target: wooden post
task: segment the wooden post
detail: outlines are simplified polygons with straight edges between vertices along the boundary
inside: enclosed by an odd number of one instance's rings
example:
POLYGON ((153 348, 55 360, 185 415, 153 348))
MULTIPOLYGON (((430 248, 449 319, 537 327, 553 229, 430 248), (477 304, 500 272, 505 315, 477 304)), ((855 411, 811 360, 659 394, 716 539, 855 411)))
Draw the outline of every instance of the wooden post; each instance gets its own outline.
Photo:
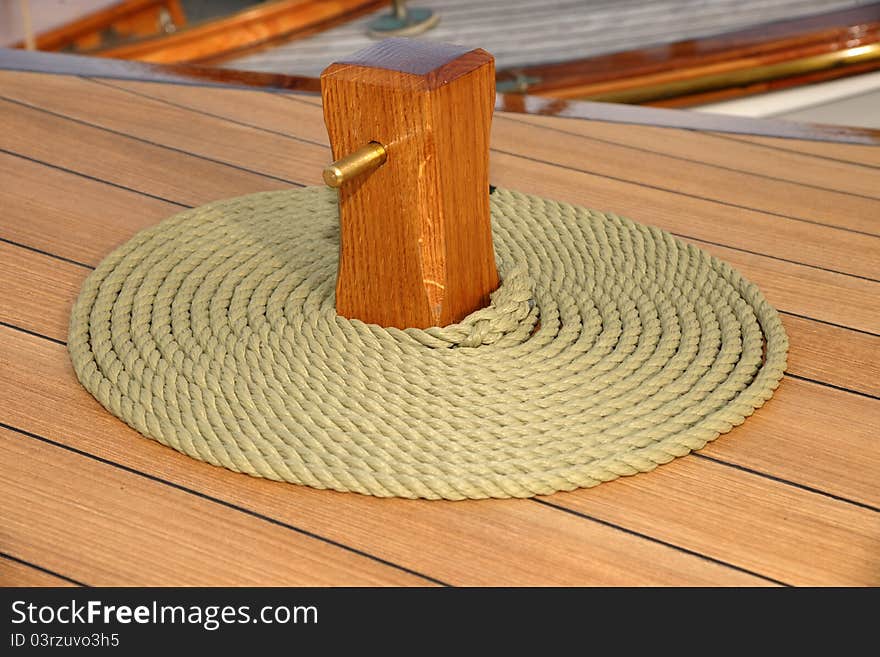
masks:
POLYGON ((321 77, 325 120, 335 160, 355 155, 324 173, 328 183, 339 187, 341 241, 336 293, 338 314, 385 326, 422 328, 447 325, 488 304, 489 294, 499 286, 492 244, 488 192, 488 152, 494 97, 494 58, 483 50, 403 39, 387 39, 326 68, 321 77))

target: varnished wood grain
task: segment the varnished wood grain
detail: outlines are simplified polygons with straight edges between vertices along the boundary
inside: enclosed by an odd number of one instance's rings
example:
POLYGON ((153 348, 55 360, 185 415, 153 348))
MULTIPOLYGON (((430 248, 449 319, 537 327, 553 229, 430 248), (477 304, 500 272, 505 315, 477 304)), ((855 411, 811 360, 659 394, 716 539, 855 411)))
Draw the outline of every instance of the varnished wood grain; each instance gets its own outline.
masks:
POLYGON ((344 583, 358 585, 427 585, 424 579, 312 538, 240 513, 151 480, 0 427, 0 486, 5 502, 0 509, 5 549, 91 585, 127 584, 160 585, 328 585, 344 583))
POLYGON ((729 263, 758 285, 770 303, 781 310, 877 334, 880 333, 880 300, 877 282, 769 258, 698 240, 686 240, 729 263))
POLYGON ((0 586, 5 587, 72 587, 77 585, 70 581, 45 571, 39 568, 5 556, 0 556, 0 586))
POLYGON ((25 71, 50 72, 75 76, 100 75, 108 78, 124 80, 145 80, 171 82, 188 86, 219 86, 227 88, 248 87, 310 91, 316 93, 320 92, 320 81, 312 77, 250 71, 244 71, 184 64, 157 64, 128 60, 92 57, 88 56, 26 51, 10 48, 0 48, 0 69, 25 71))
POLYGON ((117 135, 36 110, 30 110, 6 101, 0 101, 0 119, 5 127, 2 148, 37 158, 48 163, 107 181, 120 186, 147 192, 164 198, 173 197, 185 204, 195 204, 216 192, 218 183, 225 185, 230 195, 238 195, 250 191, 279 189, 291 186, 283 182, 241 169, 227 166, 219 167, 207 160, 142 141, 117 135), (169 176, 168 171, 179 170, 183 175, 169 176), (93 157, 98 151, 102 157, 93 157))
POLYGON ((84 280, 91 270, 81 266, 62 261, 0 241, 0 277, 3 293, 0 297, 0 320, 47 336, 57 340, 66 341, 67 327, 71 306, 84 280))
MULTIPOLYGON (((760 135, 829 142, 880 145, 880 131, 858 127, 811 124, 706 113, 671 110, 640 106, 622 106, 605 103, 575 101, 517 94, 497 94, 496 110, 522 114, 561 117, 639 125, 661 126, 706 131, 711 130, 735 134, 760 135)), ((94 76, 123 80, 162 81, 186 86, 231 87, 256 87, 272 89, 285 89, 316 93, 320 91, 320 80, 309 77, 184 65, 160 65, 130 61, 23 51, 16 49, 0 48, 0 69, 80 76, 94 76)))
MULTIPOLYGON (((880 185, 852 165, 840 161, 821 160, 794 152, 767 148, 721 135, 713 135, 672 128, 660 128, 645 126, 634 129, 629 125, 592 121, 561 121, 548 117, 510 115, 508 119, 532 125, 539 125, 570 134, 575 134, 628 147, 632 156, 637 152, 663 155, 682 160, 685 164, 696 163, 747 174, 742 179, 747 188, 739 187, 740 194, 722 199, 746 205, 755 198, 764 203, 770 194, 778 194, 778 198, 770 202, 781 203, 787 199, 799 204, 798 193, 804 191, 802 187, 776 186, 777 181, 806 185, 835 199, 847 194, 864 197, 880 200, 880 185)), ((877 229, 861 217, 852 217, 852 221, 860 221, 862 226, 877 229)), ((785 214, 792 214, 793 206, 783 205, 781 211, 785 214)), ((814 209, 810 206, 801 205, 808 217, 814 209)), ((165 86, 150 85, 154 88, 165 86)))
POLYGON ((336 309, 340 315, 387 327, 420 328, 450 325, 488 304, 499 282, 492 242, 488 192, 489 137, 494 101, 494 59, 484 51, 404 39, 387 39, 327 68, 322 75, 323 116, 336 161, 375 141, 384 146, 388 160, 379 168, 343 184, 339 189, 340 252, 336 288, 336 309))
MULTIPOLYGON (((532 126, 542 126, 560 134, 539 133, 549 141, 549 148, 564 149, 567 133, 603 140, 613 147, 629 147, 627 163, 637 163, 639 157, 646 154, 650 157, 662 156, 710 165, 733 173, 735 177, 721 180, 719 185, 704 184, 696 188, 697 196, 710 191, 718 200, 742 205, 747 200, 778 202, 770 194, 779 194, 788 200, 803 191, 802 187, 773 186, 776 181, 801 184, 831 193, 831 198, 841 198, 833 192, 844 192, 875 200, 880 198, 876 177, 859 166, 791 151, 753 144, 761 137, 740 138, 679 129, 636 125, 603 121, 560 120, 552 117, 519 115, 502 112, 495 115, 493 142, 499 137, 498 125, 507 122, 525 122, 532 126), (742 184, 735 184, 737 173, 747 175, 739 180, 760 186, 758 190, 744 189, 742 184)), ((106 79, 106 84, 183 107, 257 125, 281 132, 305 135, 317 143, 326 143, 326 136, 318 115, 302 105, 320 105, 318 98, 299 96, 286 98, 277 94, 255 94, 244 90, 197 87, 184 88, 174 85, 106 79)), ((880 148, 843 145, 836 147, 821 141, 814 149, 858 154, 859 159, 876 162, 880 167, 880 148)), ((832 219, 845 225, 874 227, 869 217, 843 215, 836 207, 832 219)), ((584 153, 596 155, 589 160, 604 167, 604 144, 584 142, 584 153)), ((643 168, 627 168, 626 179, 648 183, 652 180, 643 176, 643 168)), ((770 142, 778 145, 797 144, 804 148, 813 142, 777 139, 770 142)), ((661 171, 665 170, 662 160, 655 160, 661 171)), ((873 205, 862 205, 858 209, 874 209, 873 205)), ((647 172, 656 181, 656 170, 647 172)), ((667 159, 667 164, 674 166, 678 164, 667 159)), ((783 206, 789 214, 791 207, 783 206)))
POLYGON ((880 445, 875 437, 880 433, 880 401, 810 382, 787 378, 775 393, 773 399, 742 426, 748 428, 737 433, 735 440, 718 440, 706 447, 701 453, 813 488, 875 507, 880 507, 880 491, 876 484, 880 463, 880 445))
MULTIPOLYGON (((676 80, 691 78, 708 62, 714 67, 745 68, 769 61, 790 59, 810 53, 827 52, 872 42, 876 37, 877 8, 872 7, 791 21, 786 29, 777 23, 743 32, 615 53, 609 55, 534 67, 519 67, 501 78, 508 81, 514 74, 539 80, 531 86, 535 92, 581 98, 609 83, 630 86, 642 86, 661 76, 671 77, 676 80)), ((218 59, 214 54, 227 55, 229 49, 273 39, 276 34, 301 34, 303 26, 318 24, 323 28, 328 13, 338 20, 354 13, 347 2, 287 0, 262 8, 256 8, 169 35, 108 50, 110 54, 163 61, 178 61, 195 58, 202 59, 207 52, 212 60, 218 59)), ((828 77, 848 74, 851 67, 834 67, 821 71, 828 77)), ((362 1, 357 9, 375 8, 378 3, 362 1)), ((743 85, 727 91, 743 92, 743 85)), ((155 31, 154 21, 147 31, 155 31)))
MULTIPOLYGON (((262 93, 117 82, 124 90, 84 80, 24 76, 7 83, 0 73, 0 94, 11 88, 19 102, 0 103, 11 128, 0 133, 1 158, 0 237, 15 243, 0 244, 0 320, 19 328, 0 327, 0 420, 13 428, 13 453, 5 482, 17 477, 15 499, 41 521, 24 529, 22 516, 7 510, 15 544, 0 544, 9 554, 85 583, 142 583, 116 555, 135 539, 157 547, 176 527, 161 528, 140 501, 201 516, 207 503, 234 518, 229 541, 210 550, 276 536, 262 524, 324 545, 309 575, 318 581, 479 584, 878 584, 878 511, 880 403, 877 399, 880 283, 875 282, 879 238, 853 232, 845 213, 824 210, 817 224, 774 215, 768 190, 748 175, 796 186, 771 188, 795 196, 803 185, 817 195, 857 194, 867 205, 845 207, 862 218, 873 216, 871 187, 877 170, 858 160, 872 152, 864 147, 831 144, 813 151, 801 141, 780 140, 788 149, 746 141, 687 133, 681 142, 660 128, 623 134, 607 122, 578 127, 574 136, 568 119, 495 131, 492 182, 620 212, 674 231, 730 263, 759 285, 782 315, 792 343, 789 372, 773 399, 743 424, 696 455, 636 477, 543 500, 442 503, 371 499, 258 480, 193 461, 142 437, 108 414, 76 382, 63 345, 50 341, 65 339, 67 309, 90 266, 129 236, 190 204, 297 183, 315 183, 328 155, 319 106, 262 93), (110 492, 110 511, 97 519, 88 502, 107 486, 125 486, 139 503, 117 538, 63 546, 65 498, 86 500, 72 515, 92 530, 119 517, 121 500, 110 492), (688 161, 687 185, 704 178, 702 199, 655 184, 656 169, 679 157, 688 161), (65 479, 54 500, 42 483, 52 473, 73 467, 69 457, 87 463, 93 486, 65 479), (564 148, 576 159, 609 159, 597 173, 556 161, 564 148), (749 208, 728 203, 750 179, 758 188, 748 190, 749 208), (36 475, 29 468, 37 459, 47 463, 36 475), (250 138, 260 154, 245 153, 250 138), (647 154, 652 167, 634 161, 647 154), (208 496, 203 499, 169 484, 208 496)), ((188 537, 156 572, 167 582, 205 581, 207 574, 189 556, 218 530, 206 529, 188 537)), ((303 581, 293 565, 271 561, 282 580, 303 581)), ((239 584, 255 580, 247 568, 237 575, 239 584)))
POLYGON ((376 7, 380 4, 374 0, 282 0, 258 6, 250 7, 226 17, 204 22, 176 32, 104 49, 93 54, 101 56, 165 63, 195 61, 215 58, 276 40, 291 37, 299 32, 352 15, 366 7, 376 7))
POLYGON ((684 111, 664 108, 599 102, 575 101, 565 99, 515 94, 499 94, 496 99, 496 109, 513 113, 589 120, 596 120, 627 124, 657 126, 748 135, 755 135, 825 142, 876 145, 880 142, 880 131, 874 129, 846 126, 802 123, 777 119, 760 119, 715 113, 684 111))
POLYGON ((294 149, 278 149, 279 135, 205 115, 187 116, 184 111, 166 104, 132 96, 95 83, 81 84, 76 79, 62 76, 55 77, 50 84, 32 85, 32 74, 14 73, 0 73, 0 96, 22 102, 111 130, 119 130, 156 144, 196 154, 261 174, 291 181, 305 179, 311 183, 320 182, 321 167, 330 159, 326 149, 321 146, 298 140, 294 149))
MULTIPOLYGON (((789 88, 817 84, 841 77, 857 76, 875 71, 878 67, 878 60, 869 58, 855 63, 849 63, 844 67, 819 68, 804 67, 807 73, 782 77, 774 77, 761 81, 747 83, 740 86, 695 93, 688 95, 649 102, 650 106, 656 107, 682 109, 696 109, 701 105, 716 103, 745 96, 775 92, 789 88)), ((851 52, 857 55, 859 51, 851 52)))
MULTIPOLYGON (((7 238, 71 258, 78 258, 93 265, 114 246, 122 242, 137 229, 156 222, 182 208, 64 172, 47 168, 20 158, 0 155, 0 167, 13 183, 0 189, 6 211, 0 217, 0 225, 5 225, 7 238), (100 213, 93 212, 91 204, 100 202, 100 213), (47 194, 39 193, 44 189, 52 190, 47 194)), ((784 310, 869 331, 880 332, 880 297, 876 283, 698 241, 693 242, 733 264, 760 285, 773 303, 784 310)), ((181 199, 193 202, 206 202, 222 196, 226 191, 222 166, 206 164, 217 168, 217 173, 202 182, 205 187, 196 198, 180 195, 181 199), (219 183, 209 187, 213 179, 219 183)), ((154 187, 149 181, 140 181, 146 192, 169 194, 168 187, 179 181, 170 168, 154 187)), ((687 218, 673 214, 668 228, 680 234, 691 229, 687 218)), ((730 237, 722 224, 707 236, 711 240, 725 241, 730 237)), ((240 193, 262 189, 264 184, 260 181, 250 189, 244 188, 240 193)), ((521 186, 522 180, 510 179, 510 186, 521 186)), ((856 171, 866 178, 872 172, 856 171)), ((134 168, 137 163, 133 162, 125 168, 134 168)))
POLYGON ((877 48, 880 37, 880 22, 864 26, 863 38, 843 38, 839 44, 816 43, 785 50, 769 52, 756 56, 737 57, 714 62, 707 62, 699 58, 693 59, 690 66, 646 74, 637 74, 627 78, 615 78, 553 90, 536 92, 553 97, 576 98, 595 101, 640 104, 661 103, 676 98, 682 106, 691 98, 697 105, 703 95, 719 90, 736 89, 740 94, 730 93, 728 97, 743 95, 762 83, 772 82, 779 88, 796 85, 818 75, 823 80, 877 70, 880 65, 877 48), (846 47, 848 42, 854 42, 851 48, 846 47))
POLYGON ((95 265, 115 246, 120 245, 138 230, 154 224, 184 209, 182 205, 152 197, 16 156, 0 152, 0 174, 5 184, 0 187, 0 224, 3 238, 86 264, 95 265))
MULTIPOLYGON (((807 486, 817 487, 840 496, 874 506, 880 506, 880 492, 874 484, 873 474, 880 468, 880 447, 874 437, 880 429, 880 406, 875 399, 865 398, 819 384, 787 378, 771 402, 748 422, 739 427, 730 439, 724 439, 706 448, 708 454, 719 450, 725 460, 742 465, 807 486), (830 436, 824 417, 834 417, 836 431, 830 436), (799 406, 800 401, 809 402, 811 408, 805 413, 799 406), (817 459, 815 454, 823 454, 823 459, 817 459)), ((16 374, 27 376, 39 371, 46 373, 48 379, 43 385, 52 386, 46 397, 58 399, 62 391, 51 383, 53 379, 65 378, 72 383, 66 356, 62 354, 62 367, 51 364, 51 359, 39 357, 43 349, 62 348, 57 345, 35 343, 34 347, 27 349, 31 337, 8 334, 6 329, 0 329, 8 342, 15 344, 28 355, 29 363, 9 352, 9 378, 14 381, 16 374), (23 370, 14 369, 18 363, 23 370)), ((8 390, 8 396, 20 395, 19 387, 26 385, 22 378, 17 385, 8 390)), ((11 398, 8 402, 11 410, 21 404, 11 398)))
POLYGON ((831 581, 852 585, 880 582, 880 566, 877 562, 877 553, 880 548, 880 514, 807 492, 762 477, 746 476, 741 472, 714 462, 694 457, 678 460, 644 478, 624 478, 593 490, 559 494, 550 498, 553 503, 669 540, 684 543, 696 551, 770 575, 782 581, 799 585, 821 585, 831 581), (847 559, 839 559, 840 545, 847 545, 847 559), (722 534, 731 538, 726 541, 714 539, 722 534))
MULTIPOLYGON (((66 341, 69 312, 75 297, 90 269, 16 246, 0 242, 0 287, 7 292, 0 300, 0 321, 61 341, 66 341)), ((880 337, 785 314, 782 319, 791 341, 788 372, 796 375, 871 395, 880 396, 880 337)))
MULTIPOLYGON (((709 138, 681 130, 650 128, 643 134, 631 127, 599 122, 563 121, 540 117, 530 117, 526 128, 517 117, 499 113, 494 123, 492 144, 496 150, 504 150, 593 172, 738 206, 752 207, 764 211, 856 230, 878 231, 873 218, 880 209, 880 193, 876 183, 862 171, 856 171, 841 162, 822 162, 779 151, 756 173, 744 170, 746 159, 762 162, 754 147, 727 139, 709 138), (572 135, 595 136, 603 141, 585 140, 581 148, 573 149, 567 144, 572 135), (533 130, 532 125, 551 126, 557 134, 533 130), (828 184, 836 186, 839 182, 844 191, 829 190, 828 184), (708 168, 700 164, 716 164, 708 168)), ((253 121, 253 113, 265 108, 266 119, 260 118, 260 124, 281 131, 289 130, 295 116, 298 132, 317 142, 322 140, 322 127, 314 122, 314 114, 299 106, 285 109, 283 99, 269 95, 247 102, 247 92, 201 89, 188 94, 168 85, 113 82, 113 84, 204 111, 217 112, 236 120, 253 121)))
POLYGON ((706 241, 722 241, 725 245, 836 271, 841 271, 874 279, 880 278, 876 256, 876 238, 824 225, 801 222, 775 216, 756 210, 716 203, 697 197, 653 188, 620 179, 603 177, 593 173, 559 167, 550 160, 534 161, 496 151, 493 156, 491 174, 493 182, 498 185, 615 213, 668 230, 681 236, 706 241))
MULTIPOLYGON (((167 11, 175 27, 182 27, 186 22, 179 5, 179 0, 126 0, 88 13, 74 20, 36 35, 35 44, 37 50, 46 51, 56 50, 82 43, 84 39, 94 37, 98 41, 94 45, 101 44, 101 32, 114 30, 119 34, 124 33, 124 21, 136 21, 146 19, 146 24, 153 26, 146 34, 157 33, 159 26, 159 13, 163 8, 167 11)), ((19 42, 14 47, 24 47, 24 43, 19 42)))
MULTIPOLYGON (((676 81, 693 79, 707 69, 739 70, 877 42, 880 25, 880 5, 874 5, 775 22, 719 35, 642 48, 635 48, 584 59, 523 67, 499 73, 499 81, 514 81, 517 75, 537 80, 528 86, 528 92, 558 97, 585 98, 602 92, 612 86, 624 89, 639 89, 661 80, 676 81)), ((751 91, 741 85, 726 89, 729 98, 745 95, 751 91)), ((848 74, 845 66, 826 71, 829 79, 848 74)), ((678 102, 687 103, 687 96, 678 102)))
MULTIPOLYGON (((776 215, 780 181, 760 180, 760 187, 736 171, 694 169, 689 178, 673 173, 681 162, 656 161, 654 169, 626 165, 618 145, 588 142, 574 150, 566 134, 548 130, 522 144, 517 135, 494 134, 490 173, 491 182, 614 212, 693 238, 714 242, 722 234, 727 245, 870 278, 880 278, 877 260, 871 251, 875 238, 839 228, 871 228, 870 219, 880 209, 880 201, 856 197, 842 207, 834 203, 834 193, 817 208, 806 207, 801 221, 776 215), (684 195, 677 185, 690 186, 692 191, 684 195), (672 171, 671 176, 657 180, 663 171, 672 171), (756 249, 756 235, 762 235, 760 247, 756 249), (749 182, 756 190, 743 192, 749 182), (565 169, 555 165, 562 158, 565 169), (758 206, 749 209, 748 201, 758 206)), ((320 183, 320 170, 329 158, 315 143, 280 150, 278 157, 259 157, 278 142, 278 136, 236 124, 219 131, 218 119, 106 89, 92 91, 105 111, 91 109, 91 97, 82 90, 72 96, 67 112, 113 130, 129 124, 134 133, 175 148, 176 134, 183 133, 178 142, 209 158, 230 162, 236 157, 266 174, 312 184, 320 183), (142 102, 151 109, 152 120, 134 121, 125 118, 142 102), (239 148, 242 142, 254 144, 248 149, 239 148)), ((45 87, 10 78, 8 94, 48 109, 60 109, 58 96, 72 85, 64 78, 53 78, 45 87)), ((273 129, 303 136, 313 143, 323 138, 319 114, 312 113, 313 121, 298 121, 300 115, 309 108, 302 103, 290 103, 291 118, 278 109, 287 130, 273 129)), ((786 190, 787 198, 821 194, 821 190, 801 188, 786 190)), ((254 104, 284 102, 274 97, 259 95, 254 104)), ((871 171, 839 173, 858 176, 869 182, 871 171)), ((632 151, 625 156, 637 161, 646 155, 632 151)), ((154 192, 143 179, 139 188, 154 192)), ((271 188, 271 179, 257 189, 271 188)), ((222 106, 221 96, 213 101, 222 106)))
POLYGON ((454 584, 470 585, 511 584, 531 585, 544 584, 571 585, 636 583, 761 584, 761 579, 603 525, 523 500, 495 500, 457 503, 378 499, 359 495, 334 493, 252 478, 198 462, 140 436, 107 413, 77 384, 62 347, 0 326, 0 358, 9 364, 9 376, 0 382, 0 399, 7 408, 6 419, 13 425, 138 470, 157 474, 170 481, 346 544, 454 584), (49 404, 60 412, 49 414, 37 410, 49 404), (23 394, 15 392, 22 384, 27 387, 23 394))
MULTIPOLYGON (((790 151, 809 154, 822 159, 829 159, 865 165, 876 169, 880 168, 880 147, 856 144, 845 146, 838 144, 826 144, 822 145, 806 140, 797 140, 755 135, 738 135, 734 138, 745 142, 749 142, 784 151, 790 151)), ((880 175, 875 172, 873 177, 880 175)))
MULTIPOLYGON (((470 567, 488 568, 480 559, 472 555, 451 572, 449 563, 430 561, 438 557, 423 541, 436 540, 430 527, 444 527, 460 545, 459 556, 463 556, 474 537, 467 535, 470 519, 491 524, 492 543, 481 533, 486 556, 501 561, 491 575, 483 572, 481 576, 504 577, 503 571, 524 578, 536 564, 531 544, 521 545, 522 538, 505 537, 504 522, 514 522, 522 533, 547 532, 556 522, 546 509, 531 509, 527 501, 443 503, 377 500, 354 495, 330 494, 273 482, 261 482, 212 467, 199 465, 176 453, 145 440, 126 427, 123 440, 112 443, 108 435, 120 435, 113 425, 120 424, 105 414, 90 397, 75 385, 67 385, 69 366, 59 367, 50 354, 60 348, 25 335, 8 337, 19 356, 10 353, 12 387, 23 381, 25 360, 42 384, 28 393, 66 410, 65 433, 61 435, 58 420, 52 417, 28 417, 26 407, 38 398, 10 401, 14 421, 73 446, 151 473, 156 467, 167 476, 181 477, 188 483, 197 475, 198 488, 227 499, 230 494, 249 496, 250 490, 266 490, 279 498, 271 503, 264 497, 257 507, 274 517, 289 518, 288 509, 298 509, 296 522, 319 523, 323 533, 333 521, 333 516, 316 521, 312 514, 336 513, 336 533, 366 542, 366 548, 402 559, 411 567, 436 573, 438 568, 455 582, 486 583, 470 567), (380 533, 364 537, 348 523, 348 510, 358 516, 358 527, 366 523, 386 523, 380 533), (412 528, 398 535, 396 527, 401 517, 412 520, 417 513, 423 525, 415 534, 412 528), (398 542, 403 541, 412 553, 402 558, 398 542), (516 513, 502 522, 501 512, 516 513), (308 505, 294 501, 304 496, 310 500, 308 505)), ((691 522, 715 524, 718 530, 702 534, 710 542, 727 524, 731 514, 746 524, 753 507, 748 497, 740 497, 737 491, 763 491, 766 506, 777 516, 787 513, 793 495, 799 508, 812 522, 839 524, 838 532, 854 532, 848 541, 865 546, 880 544, 880 535, 871 529, 876 514, 842 502, 829 503, 820 496, 787 486, 769 484, 760 477, 727 467, 718 477, 715 464, 702 460, 693 460, 694 476, 683 479, 676 493, 669 492, 667 499, 683 516, 702 515, 691 522), (707 508, 705 500, 727 494, 730 499, 707 508)), ((696 546, 686 530, 634 521, 626 516, 630 505, 614 506, 612 510, 598 508, 589 515, 610 520, 606 515, 616 513, 615 524, 692 549, 696 546)), ((814 564, 815 556, 803 551, 788 555, 789 571, 773 571, 783 581, 806 583, 811 579, 791 574, 808 563, 815 573, 824 573, 825 581, 835 581, 846 572, 865 571, 864 559, 845 568, 832 563, 814 564)), ((763 534, 753 535, 743 527, 744 535, 724 533, 729 549, 742 551, 730 562, 747 568, 766 556, 760 545, 763 534)), ((639 493, 656 499, 641 504, 642 512, 649 518, 654 506, 667 504, 652 488, 667 481, 654 482, 655 473, 627 480, 639 493)), ((798 522, 778 528, 782 535, 805 541, 809 535, 798 522)), ((565 542, 557 536, 555 547, 547 547, 541 561, 548 568, 565 542)), ((586 512, 582 506, 569 504, 568 496, 554 496, 545 499, 564 508, 586 512)), ((783 424, 762 435, 768 441, 786 432, 783 424)), ((589 572, 573 570, 569 563, 566 576, 590 578, 589 572)))
MULTIPOLYGON (((633 190, 630 196, 652 193, 652 198, 669 198, 681 212, 686 208, 703 216, 725 217, 740 209, 759 210, 766 214, 788 217, 816 223, 803 231, 796 221, 780 222, 767 217, 752 216, 749 222, 746 213, 740 212, 736 227, 727 230, 743 230, 742 239, 735 243, 729 236, 725 242, 744 246, 750 241, 752 249, 784 257, 791 257, 792 253, 776 246, 787 243, 800 249, 799 261, 819 263, 819 259, 807 259, 813 248, 817 252, 837 243, 841 249, 841 259, 833 267, 855 272, 854 267, 844 268, 843 261, 857 257, 860 242, 865 266, 859 273, 880 278, 880 266, 871 255, 871 240, 833 229, 843 228, 880 234, 876 219, 880 214, 880 198, 867 198, 770 179, 727 169, 707 167, 702 164, 632 149, 614 144, 589 140, 576 149, 571 133, 563 133, 551 142, 546 131, 536 131, 516 122, 498 121, 493 143, 498 150, 516 147, 515 154, 528 153, 539 159, 608 178, 602 187, 613 190, 619 180, 636 181, 643 186, 633 190), (725 205, 711 209, 704 202, 709 199, 720 201, 725 205), (561 148, 560 139, 566 139, 569 148, 561 148), (687 196, 672 199, 669 193, 687 196)), ((667 218, 655 219, 661 208, 641 208, 632 211, 645 222, 668 228, 667 218)), ((695 216, 689 222, 689 235, 696 237, 706 235, 697 226, 705 221, 695 216)), ((616 199, 609 206, 598 196, 590 202, 603 208, 622 208, 617 213, 623 213, 625 205, 616 199)), ((590 179, 582 179, 581 185, 575 185, 573 176, 567 175, 572 188, 592 186, 590 179)), ((522 167, 522 163, 510 161, 510 166, 522 167)))
MULTIPOLYGON (((675 232, 690 231, 692 234, 694 226, 688 222, 689 217, 677 215, 672 211, 669 216, 674 223, 660 224, 675 232)), ((844 264, 848 257, 845 249, 847 239, 855 238, 857 242, 863 242, 869 249, 872 242, 872 238, 862 239, 862 236, 857 235, 853 236, 843 235, 844 244, 841 245, 842 251, 839 260, 833 263, 824 260, 820 263, 826 266, 844 264)), ((723 224, 719 224, 718 229, 708 233, 701 231, 697 231, 697 237, 703 237, 711 241, 722 239, 728 243, 731 243, 730 237, 727 233, 723 224)), ((821 278, 829 278, 833 279, 838 278, 833 276, 827 276, 822 272, 795 272, 793 276, 811 275, 821 278)), ((754 243, 753 234, 743 234, 743 242, 744 248, 757 247, 754 243)), ((862 269, 872 276, 876 268, 872 266, 876 261, 870 257, 870 250, 867 257, 866 264, 867 269, 862 269)), ((638 213, 630 212, 630 215, 642 220, 645 220, 644 214, 648 214, 649 217, 657 216, 655 212, 647 213, 638 213)), ((871 178, 873 172, 861 170, 854 173, 860 174, 861 178, 867 181, 871 178)), ((848 179, 859 178, 860 175, 854 175, 852 171, 842 172, 838 177, 845 177, 848 179)), ((830 316, 827 313, 818 317, 832 321, 841 321, 839 316, 830 316)), ((609 205, 616 205, 616 202, 624 203, 625 199, 616 197, 609 200, 609 205)), ((784 255, 790 255, 800 259, 801 254, 796 253, 792 250, 786 250, 784 255)), ((268 96, 265 96, 268 100, 273 101, 273 105, 279 103, 284 103, 283 100, 268 96)), ((300 119, 299 112, 295 112, 293 116, 297 121, 299 126, 306 123, 300 119)), ((313 122, 317 129, 320 125, 320 119, 318 115, 313 115, 315 119, 313 122)), ((523 186, 521 180, 511 179, 511 184, 523 186)), ((206 194, 202 196, 203 201, 217 197, 206 194)), ((820 233, 815 239, 821 244, 824 234, 820 233)), ((172 88, 165 85, 152 85, 156 88, 167 89, 172 88)), ((586 200, 580 201, 588 203, 591 199, 584 194, 579 196, 586 200)), ((775 221, 784 225, 787 221, 780 221, 772 219, 767 219, 767 223, 775 221)), ((866 318, 871 316, 872 312, 870 306, 867 309, 866 318)), ((836 285, 841 282, 839 278, 835 280, 830 281, 831 284, 836 285)), ((758 248, 766 250, 767 245, 762 243, 758 248)), ((793 246, 792 242, 782 246, 788 248, 793 246)), ((866 328, 866 324, 862 323, 856 327, 866 328)), ((173 117, 178 120, 182 120, 183 116, 179 116, 173 117)), ((299 106, 301 103, 287 103, 291 105, 299 106)), ((804 227, 807 233, 811 232, 809 227, 804 227)), ((852 285, 853 281, 846 281, 846 285, 852 285)), ((257 189, 264 187, 262 184, 254 187, 257 189)), ((218 191, 213 192, 215 195, 221 193, 218 186, 218 191)), ((824 307, 819 299, 819 301, 820 310, 824 307)), ((773 243, 770 248, 776 248, 777 244, 773 243)), ((570 186, 577 192, 576 185, 570 186)), ((164 190, 160 188, 158 193, 164 193, 164 190)), ((148 189, 148 191, 155 193, 155 189, 148 189)), ((789 307, 794 312, 798 312, 797 309, 789 307)), ((707 209, 706 211, 707 215, 712 210, 707 209)), ((243 93, 241 92, 223 92, 226 93, 243 93)), ((754 227, 759 230, 761 228, 757 225, 754 227)), ((254 105, 260 106, 260 101, 254 105)), ((824 230, 818 226, 820 231, 824 230)), ((871 330, 869 325, 867 330, 871 330)), ((841 235, 836 236, 840 239, 841 235)), ((853 273, 859 273, 857 270, 853 273)), ((851 272, 851 267, 848 267, 851 272)), ((285 118, 284 121, 289 120, 285 118)))
POLYGON ((880 397, 880 336, 867 334, 790 315, 783 315, 782 320, 791 342, 788 360, 788 371, 797 375, 825 382, 876 397, 880 397))

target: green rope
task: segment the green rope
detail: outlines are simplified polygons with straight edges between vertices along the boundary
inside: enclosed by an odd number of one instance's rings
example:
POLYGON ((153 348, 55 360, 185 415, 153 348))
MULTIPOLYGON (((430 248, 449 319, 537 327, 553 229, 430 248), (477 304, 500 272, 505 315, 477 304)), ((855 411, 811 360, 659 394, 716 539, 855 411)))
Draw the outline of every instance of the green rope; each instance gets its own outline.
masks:
POLYGON ((108 410, 145 435, 200 460, 248 474, 318 487, 383 496, 442 498, 524 497, 587 486, 648 470, 699 448, 740 423, 771 396, 785 369, 788 340, 777 314, 756 287, 726 264, 660 230, 608 214, 500 189, 491 195, 494 241, 502 283, 490 305, 453 326, 423 330, 386 329, 337 316, 333 305, 338 246, 336 193, 319 187, 226 199, 181 213, 141 233, 107 257, 85 283, 70 318, 69 349, 79 380, 108 410))

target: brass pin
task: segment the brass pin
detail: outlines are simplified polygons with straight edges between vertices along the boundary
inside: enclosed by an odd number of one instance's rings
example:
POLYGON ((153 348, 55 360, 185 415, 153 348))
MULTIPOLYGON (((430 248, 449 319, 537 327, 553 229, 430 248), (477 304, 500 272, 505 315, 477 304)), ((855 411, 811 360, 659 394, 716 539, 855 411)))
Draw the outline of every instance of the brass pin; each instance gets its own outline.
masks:
POLYGON ((344 183, 358 176, 374 170, 386 162, 387 152, 384 146, 377 142, 370 142, 363 147, 327 166, 323 172, 323 180, 329 187, 338 188, 344 183))

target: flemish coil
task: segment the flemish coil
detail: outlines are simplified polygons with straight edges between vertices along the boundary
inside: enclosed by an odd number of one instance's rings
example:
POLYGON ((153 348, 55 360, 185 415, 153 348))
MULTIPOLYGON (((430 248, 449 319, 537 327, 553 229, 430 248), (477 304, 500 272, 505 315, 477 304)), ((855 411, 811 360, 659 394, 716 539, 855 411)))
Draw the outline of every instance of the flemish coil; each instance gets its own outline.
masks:
POLYGON ((770 397, 785 369, 788 340, 776 312, 757 289, 730 266, 660 230, 609 214, 499 189, 491 200, 494 241, 502 282, 490 305, 453 326, 423 330, 386 329, 338 317, 333 308, 338 242, 336 193, 319 187, 255 194, 187 210, 138 235, 106 258, 85 283, 70 320, 69 348, 79 380, 105 407, 140 432, 197 459, 253 475, 317 487, 385 496, 440 498, 522 497, 583 487, 648 470, 701 447, 738 424, 770 397))

